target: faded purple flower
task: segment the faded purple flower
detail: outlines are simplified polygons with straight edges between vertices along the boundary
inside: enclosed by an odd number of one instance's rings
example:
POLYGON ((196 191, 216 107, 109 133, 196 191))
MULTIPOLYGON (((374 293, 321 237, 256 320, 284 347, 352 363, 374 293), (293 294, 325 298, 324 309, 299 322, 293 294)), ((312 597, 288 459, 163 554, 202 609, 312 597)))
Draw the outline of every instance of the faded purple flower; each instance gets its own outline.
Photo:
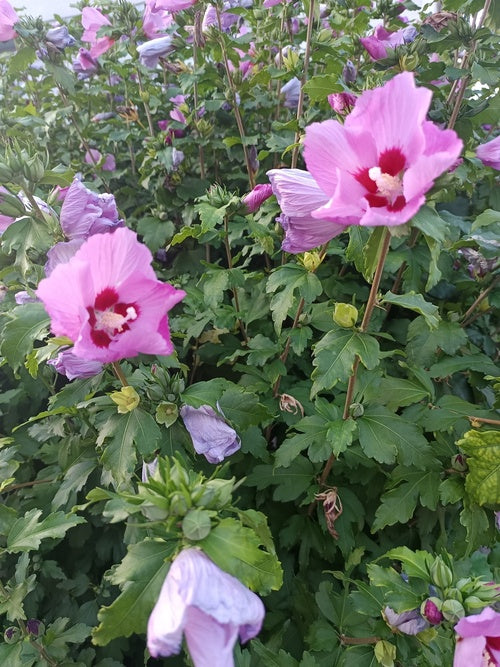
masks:
POLYGON ((388 625, 393 629, 408 635, 415 635, 429 627, 429 623, 423 618, 418 609, 398 613, 388 606, 386 606, 383 611, 383 615, 388 625))
POLYGON ((455 630, 458 635, 454 657, 453 667, 496 667, 500 665, 500 614, 488 606, 482 610, 480 614, 462 617, 455 626, 455 630))
POLYGON ((142 44, 137 47, 140 62, 145 66, 149 68, 155 68, 159 62, 159 58, 171 52, 172 50, 172 38, 167 35, 158 37, 142 44))
POLYGON ((75 179, 66 194, 61 211, 60 218, 61 227, 66 237, 71 240, 76 238, 85 239, 94 234, 107 232, 124 225, 119 215, 113 194, 97 194, 86 188, 80 181, 75 179))
POLYGON ((204 405, 199 408, 195 408, 185 404, 179 412, 193 441, 194 448, 198 454, 203 454, 210 463, 219 463, 239 449, 241 445, 240 439, 234 429, 210 406, 204 405))
POLYGON ((118 115, 114 112, 110 111, 111 112, 101 112, 94 115, 91 119, 92 122, 100 122, 108 120, 117 116, 118 115))
POLYGON ((357 98, 354 94, 346 92, 340 93, 335 93, 328 95, 328 101, 331 107, 336 113, 341 114, 345 114, 349 113, 355 105, 357 98))
POLYGON ((300 80, 296 77, 294 77, 289 81, 281 88, 281 92, 285 97, 284 106, 287 108, 296 108, 298 104, 300 93, 301 85, 300 80))
POLYGON ((342 74, 343 81, 347 84, 354 83, 357 77, 357 70, 351 60, 348 60, 346 64, 343 69, 342 74))
POLYGON ((476 155, 482 162, 486 166, 492 167, 493 169, 500 170, 500 135, 490 141, 479 145, 476 150, 476 155))
POLYGON ((56 358, 48 360, 48 364, 53 366, 57 372, 65 376, 70 380, 81 378, 90 378, 102 372, 103 368, 103 364, 99 362, 86 360, 78 357, 69 349, 59 352, 56 358))
POLYGON ((103 157, 101 153, 96 149, 90 149, 85 153, 84 160, 87 164, 92 164, 100 167, 104 171, 114 171, 116 168, 116 163, 115 159, 113 155, 108 153, 103 157))
POLYGON ((236 578, 222 570, 199 549, 191 548, 181 552, 173 561, 164 582, 157 602, 148 621, 147 638, 149 652, 154 657, 166 657, 180 653, 183 633, 194 667, 234 667, 233 648, 238 636, 243 643, 259 634, 265 613, 262 601, 236 578))
POLYGON ((44 629, 44 625, 40 620, 36 619, 28 619, 26 622, 26 630, 28 634, 32 636, 37 637, 42 634, 41 630, 44 629))
MULTIPOLYGON (((218 27, 218 21, 215 5, 208 4, 206 8, 202 22, 202 31, 205 32, 212 26, 218 27)), ((222 11, 220 17, 222 31, 227 32, 239 19, 238 15, 226 11, 222 11)), ((224 2, 224 9, 229 9, 228 3, 224 2)))
POLYGON ((247 213, 254 213, 259 209, 263 202, 273 195, 273 190, 271 184, 258 184, 253 189, 253 190, 242 198, 242 202, 246 207, 247 213))
POLYGON ((327 242, 346 229, 343 225, 338 224, 312 217, 312 212, 327 202, 327 197, 309 172, 297 169, 275 169, 267 172, 273 191, 276 196, 282 212, 278 220, 286 233, 281 248, 287 252, 296 254, 310 250, 327 242))
POLYGON ((146 483, 150 477, 154 475, 158 467, 158 457, 155 457, 152 461, 148 462, 143 460, 141 476, 141 482, 146 483))
POLYGON ((92 55, 89 50, 82 47, 79 51, 78 55, 73 59, 72 63, 74 71, 77 73, 79 79, 84 79, 88 77, 99 69, 99 63, 92 55))
POLYGON ((33 296, 24 290, 15 293, 14 296, 17 305, 23 305, 29 303, 37 302, 40 300, 35 296, 33 296))
POLYGON ((75 44, 76 42, 75 38, 69 33, 67 26, 56 26, 58 27, 51 28, 47 31, 45 36, 46 40, 56 47, 57 49, 62 50, 67 47, 75 44))

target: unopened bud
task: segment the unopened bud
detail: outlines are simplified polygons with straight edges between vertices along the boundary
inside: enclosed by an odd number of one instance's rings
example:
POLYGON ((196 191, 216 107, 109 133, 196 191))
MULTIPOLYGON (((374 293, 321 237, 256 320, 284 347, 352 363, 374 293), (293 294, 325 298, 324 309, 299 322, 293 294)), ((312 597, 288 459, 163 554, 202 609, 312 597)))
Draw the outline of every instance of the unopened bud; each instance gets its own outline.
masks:
POLYGON ((310 272, 314 272, 318 269, 322 262, 322 259, 319 253, 314 251, 310 251, 304 253, 302 257, 302 263, 305 268, 310 272))
POLYGON ((423 617, 433 625, 437 625, 441 623, 443 619, 443 615, 440 610, 442 606, 442 602, 439 598, 431 597, 424 601, 421 606, 421 613, 423 617))
POLYGON ((374 649, 374 654, 377 661, 383 667, 393 667, 396 656, 396 646, 386 640, 380 640, 376 642, 374 649))
POLYGON ((37 638, 45 633, 45 626, 40 620, 36 619, 29 619, 26 623, 26 628, 27 632, 31 638, 37 638))
POLYGON ((451 461, 451 465, 452 469, 458 472, 463 472, 467 471, 468 467, 466 461, 466 457, 461 454, 457 454, 452 457, 451 461))
POLYGON ((14 626, 10 626, 5 630, 4 635, 4 641, 8 644, 13 644, 19 641, 21 637, 21 633, 19 627, 14 626))
POLYGON ((470 612, 478 609, 482 609, 483 607, 487 606, 487 603, 476 596, 468 596, 463 602, 464 607, 467 612, 470 612))
POLYGON ((407 53, 399 58, 399 66, 401 71, 414 71, 418 66, 419 62, 419 58, 417 53, 407 53))
POLYGON ((465 616, 465 611, 463 605, 457 600, 452 599, 450 600, 445 600, 442 606, 441 611, 445 619, 448 621, 455 623, 461 618, 465 616))
POLYGON ((430 573, 432 582, 437 586, 442 589, 448 588, 451 584, 453 579, 453 574, 449 567, 445 564, 439 555, 434 561, 431 567, 430 573))
POLYGON ((356 403, 352 403, 349 407, 349 413, 351 417, 355 418, 362 417, 364 413, 364 408, 362 404, 360 403, 354 402, 356 403))
POLYGON ((351 328, 355 326, 358 318, 358 311, 356 307, 351 304, 343 303, 336 303, 333 315, 334 322, 340 326, 347 328, 351 328))

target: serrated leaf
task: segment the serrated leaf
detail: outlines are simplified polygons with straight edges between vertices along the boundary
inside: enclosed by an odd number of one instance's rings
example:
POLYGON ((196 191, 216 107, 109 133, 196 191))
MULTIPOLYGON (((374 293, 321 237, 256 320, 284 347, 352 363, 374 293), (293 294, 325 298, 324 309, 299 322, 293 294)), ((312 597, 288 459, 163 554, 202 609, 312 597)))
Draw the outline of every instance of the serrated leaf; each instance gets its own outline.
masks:
POLYGON ((391 410, 395 410, 400 407, 406 407, 419 402, 423 399, 430 397, 430 392, 419 383, 414 381, 401 378, 390 377, 381 378, 373 387, 369 387, 365 394, 365 399, 368 403, 373 402, 385 405, 391 410))
POLYGON ((335 326, 315 345, 313 364, 315 368, 311 376, 314 382, 311 392, 313 396, 323 389, 330 389, 338 383, 347 381, 351 374, 355 358, 359 356, 362 364, 370 371, 378 365, 380 348, 377 339, 367 334, 335 326))
POLYGON ((42 540, 50 538, 62 538, 69 529, 79 524, 85 523, 85 519, 75 515, 67 515, 63 512, 56 512, 49 515, 40 522, 38 520, 42 514, 41 509, 33 509, 25 513, 24 517, 17 519, 12 526, 7 537, 7 551, 11 553, 16 553, 38 549, 42 540))
POLYGON ((164 561, 173 555, 176 546, 176 542, 168 543, 158 540, 146 539, 141 542, 129 546, 127 554, 121 563, 111 575, 110 579, 113 584, 123 586, 123 591, 110 606, 101 608, 98 614, 99 625, 93 632, 93 643, 103 646, 118 637, 128 637, 134 633, 145 633, 147 620, 158 597, 160 590, 169 568, 169 563, 164 561))
POLYGON ((33 349, 33 345, 35 340, 42 336, 48 326, 50 319, 41 303, 30 303, 24 305, 15 307, 10 314, 11 319, 6 324, 3 329, 2 341, 0 349, 10 366, 15 370, 24 364, 25 358, 33 349))
POLYGON ((406 294, 394 294, 390 291, 385 294, 381 300, 381 302, 400 306, 418 313, 423 316, 430 329, 434 329, 438 326, 440 319, 438 312, 439 310, 437 306, 426 301, 421 294, 410 292, 406 294))
POLYGON ((467 463, 469 471, 466 477, 465 488, 471 499, 481 505, 500 505, 500 431, 485 431, 469 430, 457 444, 467 455, 467 463))
POLYGON ((274 468, 270 465, 257 465, 247 477, 246 484, 262 489, 274 485, 277 487, 273 494, 273 500, 285 502, 296 499, 310 487, 314 480, 314 467, 310 461, 303 456, 299 456, 292 461, 289 467, 285 468, 280 467, 274 468))
POLYGON ((456 355, 455 357, 445 359, 431 366, 430 371, 431 378, 440 378, 447 377, 457 372, 462 372, 477 371, 486 374, 493 374, 497 372, 498 368, 491 358, 484 354, 479 353, 475 354, 460 356, 456 355))
POLYGON ((438 242, 441 243, 445 240, 448 224, 434 209, 428 206, 424 205, 411 220, 412 226, 416 227, 426 235, 438 242))
POLYGON ((332 452, 335 456, 337 456, 348 448, 352 443, 353 439, 358 427, 356 421, 350 418, 346 419, 340 419, 328 423, 328 430, 326 436, 327 441, 331 444, 332 452))
POLYGON ((275 555, 261 549, 262 541, 252 529, 242 526, 236 519, 227 518, 220 521, 219 525, 212 529, 209 535, 197 544, 221 569, 236 577, 245 585, 256 592, 262 595, 268 594, 271 590, 278 590, 282 584, 282 571, 281 566, 275 555))
POLYGON ((368 574, 370 582, 373 586, 380 587, 386 591, 386 600, 390 606, 392 596, 398 601, 398 607, 397 611, 400 612, 418 607, 420 603, 420 595, 415 592, 403 579, 400 574, 393 568, 385 568, 371 562, 367 567, 368 574))
POLYGON ((227 389, 220 398, 218 405, 225 418, 230 421, 235 429, 242 431, 253 425, 257 425, 268 416, 267 409, 260 405, 256 394, 235 389, 227 389))
POLYGON ((203 278, 203 290, 205 303, 211 308, 216 308, 220 305, 224 292, 228 286, 229 279, 227 271, 223 269, 206 272, 203 278))
POLYGON ((405 573, 410 577, 417 577, 430 583, 430 569, 434 561, 433 557, 429 552, 421 550, 413 551, 405 546, 392 549, 386 553, 384 557, 401 561, 403 564, 405 573))
POLYGON ((462 327, 456 322, 440 321, 436 329, 430 330, 423 317, 419 316, 410 323, 408 330, 408 339, 407 352, 410 359, 417 367, 422 366, 429 367, 436 358, 436 351, 439 349, 450 355, 455 354, 459 348, 467 342, 467 335, 462 327))
POLYGON ((442 481, 439 488, 440 499, 443 505, 453 504, 461 500, 464 496, 465 483, 462 477, 457 474, 442 481))
POLYGON ((488 517, 484 509, 472 502, 468 499, 464 499, 464 506, 460 514, 460 522, 466 529, 467 538, 466 543, 466 557, 482 545, 488 542, 486 535, 489 527, 488 517))
POLYGON ((312 101, 326 101, 328 95, 337 92, 343 92, 343 86, 338 83, 338 74, 327 74, 325 75, 319 75, 311 77, 304 85, 304 91, 312 101))
POLYGON ((309 447, 316 442, 322 442, 326 439, 329 423, 322 417, 318 415, 312 415, 302 419, 294 425, 294 429, 300 432, 286 439, 277 450, 275 456, 275 463, 277 467, 288 467, 297 457, 303 450, 309 447))
POLYGON ((229 381, 224 378, 213 378, 215 379, 195 383, 185 389, 182 395, 182 401, 193 407, 198 408, 204 405, 209 405, 215 409, 218 400, 223 392, 234 385, 229 381))

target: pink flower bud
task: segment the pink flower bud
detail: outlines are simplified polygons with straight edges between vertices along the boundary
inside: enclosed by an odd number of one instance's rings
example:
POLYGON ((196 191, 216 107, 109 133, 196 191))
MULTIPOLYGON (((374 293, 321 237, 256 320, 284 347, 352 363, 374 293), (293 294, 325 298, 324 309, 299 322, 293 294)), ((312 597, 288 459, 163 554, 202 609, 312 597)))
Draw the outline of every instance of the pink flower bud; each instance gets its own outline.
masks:
POLYGON ((245 205, 248 213, 253 213, 257 211, 265 200, 273 195, 272 185, 268 184, 257 184, 253 190, 242 198, 242 201, 245 205))
POLYGON ((432 599, 428 598, 425 602, 423 606, 422 613, 423 617, 427 619, 432 625, 437 625, 441 623, 443 619, 443 615, 438 607, 432 599))

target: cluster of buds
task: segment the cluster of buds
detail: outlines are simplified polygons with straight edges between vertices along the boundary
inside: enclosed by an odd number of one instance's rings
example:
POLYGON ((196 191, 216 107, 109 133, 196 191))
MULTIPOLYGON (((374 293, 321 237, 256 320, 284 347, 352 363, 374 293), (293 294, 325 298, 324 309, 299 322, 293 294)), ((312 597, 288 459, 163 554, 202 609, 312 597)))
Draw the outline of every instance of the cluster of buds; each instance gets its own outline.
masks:
POLYGON ((4 153, 3 159, 0 163, 0 182, 7 183, 14 183, 24 187, 27 183, 32 186, 38 183, 44 177, 46 166, 37 155, 31 155, 24 149, 15 146, 14 149, 7 147, 4 153))

